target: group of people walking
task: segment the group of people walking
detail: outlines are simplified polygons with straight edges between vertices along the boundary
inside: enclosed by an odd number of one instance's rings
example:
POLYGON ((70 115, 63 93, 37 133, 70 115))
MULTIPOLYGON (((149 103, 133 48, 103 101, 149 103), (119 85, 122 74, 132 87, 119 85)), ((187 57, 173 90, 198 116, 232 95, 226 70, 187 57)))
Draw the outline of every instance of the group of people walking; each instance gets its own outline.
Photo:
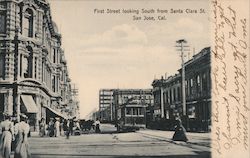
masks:
POLYGON ((10 115, 6 114, 4 114, 4 119, 0 124, 0 133, 1 137, 0 144, 0 158, 10 158, 11 153, 13 150, 14 154, 14 158, 29 158, 31 157, 29 149, 28 141, 27 139, 29 134, 30 128, 28 123, 27 122, 27 116, 22 114, 20 116, 20 122, 16 122, 14 125, 14 122, 12 120, 10 115))
POLYGON ((66 136, 66 138, 69 138, 70 135, 74 135, 74 130, 75 132, 77 128, 78 129, 80 130, 80 126, 78 121, 74 121, 73 119, 66 119, 54 118, 50 118, 48 123, 47 125, 44 118, 42 118, 39 125, 40 127, 40 135, 41 137, 46 136, 53 137, 66 136))

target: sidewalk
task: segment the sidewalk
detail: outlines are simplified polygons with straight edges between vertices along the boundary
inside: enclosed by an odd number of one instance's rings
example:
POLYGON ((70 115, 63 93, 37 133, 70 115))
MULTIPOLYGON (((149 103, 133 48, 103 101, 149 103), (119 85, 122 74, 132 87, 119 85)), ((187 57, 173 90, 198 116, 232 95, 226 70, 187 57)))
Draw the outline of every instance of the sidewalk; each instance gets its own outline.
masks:
MULTIPOLYGON (((196 145, 198 145, 210 147, 210 145, 211 137, 210 139, 211 133, 198 133, 188 132, 186 133, 188 138, 188 143, 196 145)), ((172 138, 174 134, 174 131, 168 131, 156 130, 146 129, 142 129, 138 131, 135 132, 140 133, 146 135, 150 137, 153 137, 158 139, 162 139, 167 141, 172 142, 172 138)))

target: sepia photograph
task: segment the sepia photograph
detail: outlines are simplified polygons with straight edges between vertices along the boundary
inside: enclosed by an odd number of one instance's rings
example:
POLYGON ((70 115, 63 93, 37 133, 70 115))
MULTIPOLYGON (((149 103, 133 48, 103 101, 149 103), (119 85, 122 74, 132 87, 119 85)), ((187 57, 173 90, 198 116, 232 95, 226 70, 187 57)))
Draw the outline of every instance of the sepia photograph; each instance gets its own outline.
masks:
POLYGON ((242 158, 248 157, 249 145, 249 85, 248 81, 249 75, 249 32, 249 5, 241 8, 242 4, 249 4, 248 0, 242 0, 238 3, 231 2, 227 3, 223 0, 85 0, 0 0, 0 158, 124 158, 136 157, 147 158, 156 157, 179 158, 204 158, 235 157, 239 152, 242 158))

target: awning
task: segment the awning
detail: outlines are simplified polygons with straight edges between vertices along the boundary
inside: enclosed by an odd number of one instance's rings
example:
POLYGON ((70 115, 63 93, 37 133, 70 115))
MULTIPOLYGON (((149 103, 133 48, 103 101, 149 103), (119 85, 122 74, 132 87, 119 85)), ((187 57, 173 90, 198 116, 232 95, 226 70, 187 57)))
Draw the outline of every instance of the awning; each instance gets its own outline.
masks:
POLYGON ((53 109, 49 107, 45 106, 44 107, 46 108, 56 115, 65 119, 68 119, 68 117, 53 109))
POLYGON ((37 113, 38 111, 38 109, 36 103, 34 101, 32 96, 30 95, 21 95, 21 98, 26 109, 28 113, 37 113))

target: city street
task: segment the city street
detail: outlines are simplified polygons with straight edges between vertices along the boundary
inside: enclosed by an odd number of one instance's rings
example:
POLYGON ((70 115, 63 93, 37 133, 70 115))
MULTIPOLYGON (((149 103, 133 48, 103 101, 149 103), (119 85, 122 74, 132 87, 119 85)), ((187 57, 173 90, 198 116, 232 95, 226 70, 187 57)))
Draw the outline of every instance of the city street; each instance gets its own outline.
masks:
POLYGON ((91 133, 87 134, 83 134, 80 136, 71 136, 68 140, 64 137, 52 138, 46 137, 42 138, 38 136, 34 135, 29 139, 30 145, 30 149, 32 154, 32 158, 52 158, 61 157, 65 158, 72 157, 102 157, 106 158, 111 157, 179 157, 210 157, 209 134, 205 133, 188 133, 189 143, 181 142, 174 142, 170 140, 174 132, 165 131, 147 130, 149 129, 141 130, 136 132, 128 133, 116 133, 114 126, 106 124, 102 124, 101 127, 102 133, 100 134, 91 133))

